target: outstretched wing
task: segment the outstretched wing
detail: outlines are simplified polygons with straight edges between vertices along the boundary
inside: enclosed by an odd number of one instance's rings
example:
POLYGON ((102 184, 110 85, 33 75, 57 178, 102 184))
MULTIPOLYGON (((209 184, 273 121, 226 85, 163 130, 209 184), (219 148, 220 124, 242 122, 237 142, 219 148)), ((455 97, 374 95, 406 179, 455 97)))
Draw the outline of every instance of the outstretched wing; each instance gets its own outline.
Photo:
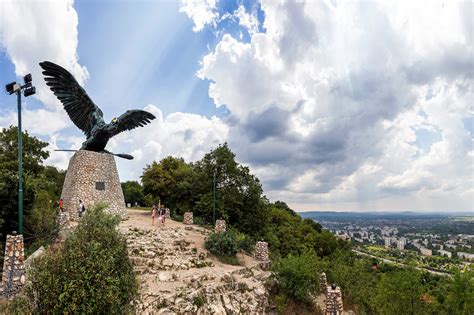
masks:
POLYGON ((66 70, 60 66, 48 61, 39 63, 44 71, 42 72, 45 76, 46 83, 50 88, 54 94, 62 103, 66 111, 73 122, 79 128, 85 133, 88 138, 91 134, 91 131, 95 124, 103 122, 103 114, 99 107, 96 106, 84 90, 78 83, 74 77, 66 70))
POLYGON ((144 126, 149 123, 156 118, 154 115, 146 111, 140 110, 129 110, 125 112, 125 113, 118 117, 117 128, 113 132, 113 136, 123 131, 130 130, 135 128, 144 126))

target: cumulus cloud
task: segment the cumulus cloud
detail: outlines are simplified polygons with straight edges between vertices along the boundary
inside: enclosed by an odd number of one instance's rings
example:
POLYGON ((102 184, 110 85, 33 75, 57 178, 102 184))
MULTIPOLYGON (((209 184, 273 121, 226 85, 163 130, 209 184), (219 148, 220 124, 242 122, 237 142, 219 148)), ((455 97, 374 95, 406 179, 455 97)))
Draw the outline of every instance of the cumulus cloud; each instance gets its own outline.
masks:
POLYGON ((194 24, 193 31, 198 32, 202 30, 206 25, 216 26, 217 21, 219 17, 216 6, 216 0, 181 0, 180 12, 186 13, 189 18, 193 20, 194 24))
POLYGON ((22 1, 6 0, 0 2, 0 45, 15 66, 16 76, 23 76, 28 73, 32 73, 37 92, 35 96, 50 109, 58 109, 63 107, 49 90, 42 79, 41 70, 38 63, 45 60, 57 63, 65 67, 73 74, 80 84, 84 84, 88 76, 87 69, 79 64, 76 51, 78 43, 77 34, 78 17, 73 5, 73 0, 59 1, 22 1))
MULTIPOLYGON (((30 108, 23 104, 23 121, 24 127, 29 133, 42 138, 50 143, 47 149, 51 151, 50 157, 45 163, 55 165, 63 169, 67 167, 67 153, 54 152, 58 147, 56 143, 60 139, 73 146, 77 139, 69 137, 63 139, 58 136, 59 132, 72 125, 61 104, 46 86, 38 63, 47 60, 60 64, 70 71, 82 86, 88 77, 87 69, 78 63, 77 48, 78 43, 77 34, 78 17, 71 0, 63 1, 20 1, 6 0, 0 2, 0 48, 4 51, 15 67, 15 72, 18 78, 32 72, 33 80, 37 93, 33 96, 46 106, 42 108, 30 108)), ((17 124, 17 112, 3 112, 0 121, 0 126, 4 127, 17 124)))
POLYGON ((135 158, 133 162, 127 161, 119 161, 120 165, 119 170, 122 180, 133 179, 138 179, 141 175, 144 167, 154 160, 158 161, 165 157, 172 155, 184 158, 187 162, 201 159, 203 155, 207 153, 221 143, 225 142, 228 136, 228 126, 222 121, 216 117, 207 118, 203 116, 189 113, 175 112, 164 117, 160 109, 153 105, 148 105, 144 109, 154 114, 157 118, 150 124, 142 128, 138 128, 129 132, 125 132, 111 139, 107 148, 111 151, 118 153, 124 152, 133 154, 135 158))
POLYGON ((458 198, 453 204, 460 210, 470 209, 473 196, 473 136, 464 128, 463 121, 473 115, 469 108, 473 95, 472 4, 434 2, 429 4, 369 2, 351 3, 326 2, 262 1, 261 7, 265 14, 264 33, 254 32, 248 44, 225 33, 212 52, 203 58, 197 76, 210 81, 209 94, 218 107, 225 105, 230 111, 229 143, 241 160, 252 167, 261 178, 271 198, 287 200, 301 209, 316 209, 327 206, 353 208, 376 206, 380 209, 408 208, 411 197, 420 209, 448 210, 444 201, 433 205, 429 198, 458 198), (417 130, 428 129, 440 138, 433 143, 423 143, 417 130))

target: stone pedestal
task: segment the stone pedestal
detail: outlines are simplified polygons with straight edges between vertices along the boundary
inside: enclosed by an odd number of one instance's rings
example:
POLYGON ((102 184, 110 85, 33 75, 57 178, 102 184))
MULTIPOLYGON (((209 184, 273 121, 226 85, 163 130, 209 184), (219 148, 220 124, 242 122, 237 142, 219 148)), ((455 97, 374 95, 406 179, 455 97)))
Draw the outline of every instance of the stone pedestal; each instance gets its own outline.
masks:
POLYGON ((268 244, 267 242, 259 241, 257 243, 256 241, 255 252, 255 259, 262 261, 266 261, 269 260, 268 249, 268 244))
POLYGON ((183 224, 192 225, 193 223, 193 213, 191 212, 185 212, 183 218, 183 224))
POLYGON ((320 285, 320 293, 326 295, 327 293, 327 278, 325 273, 323 271, 320 275, 319 279, 320 285))
POLYGON ((269 258, 268 246, 268 242, 259 241, 257 243, 256 241, 255 252, 255 259, 259 261, 259 264, 260 268, 264 270, 268 270, 271 266, 271 262, 269 258))
POLYGON ((71 220, 77 220, 79 217, 79 200, 83 201, 87 210, 99 203, 104 203, 108 204, 106 211, 119 215, 124 219, 126 212, 125 202, 113 154, 109 154, 83 150, 79 150, 71 157, 65 179, 61 196, 63 200, 64 211, 68 213, 71 220))
POLYGON ((23 235, 17 235, 15 233, 12 235, 7 235, 5 248, 5 252, 3 268, 2 281, 0 288, 0 295, 10 299, 16 296, 20 291, 25 282, 24 259, 24 248, 23 235))
POLYGON ((326 303, 325 315, 332 315, 336 314, 337 315, 342 314, 343 308, 342 295, 341 291, 339 287, 334 287, 329 286, 328 288, 327 286, 326 303))
POLYGON ((219 233, 227 231, 226 230, 226 221, 224 220, 216 220, 215 227, 215 232, 219 233))

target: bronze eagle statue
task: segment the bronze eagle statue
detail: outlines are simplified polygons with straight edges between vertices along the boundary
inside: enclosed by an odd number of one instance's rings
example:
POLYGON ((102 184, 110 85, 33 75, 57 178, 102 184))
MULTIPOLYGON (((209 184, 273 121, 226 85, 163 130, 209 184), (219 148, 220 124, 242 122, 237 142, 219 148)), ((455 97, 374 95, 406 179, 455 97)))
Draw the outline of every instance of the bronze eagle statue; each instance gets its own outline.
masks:
POLYGON ((109 139, 121 132, 143 126, 149 123, 156 118, 153 114, 142 110, 128 110, 123 114, 117 118, 113 118, 109 124, 105 123, 101 109, 95 104, 76 80, 69 72, 62 67, 49 61, 45 61, 40 63, 46 83, 57 98, 60 100, 73 123, 84 132, 87 138, 80 149, 85 150, 100 152, 104 151, 109 139))

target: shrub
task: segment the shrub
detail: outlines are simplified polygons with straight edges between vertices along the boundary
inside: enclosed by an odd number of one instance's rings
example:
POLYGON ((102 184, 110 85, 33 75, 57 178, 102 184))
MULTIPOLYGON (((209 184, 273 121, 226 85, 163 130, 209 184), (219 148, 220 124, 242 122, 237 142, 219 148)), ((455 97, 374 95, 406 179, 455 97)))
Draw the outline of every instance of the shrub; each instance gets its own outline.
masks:
POLYGON ((202 225, 200 226, 206 225, 206 222, 204 217, 196 216, 194 217, 193 218, 193 223, 197 225, 202 225))
POLYGON ((255 241, 251 237, 244 233, 239 232, 236 230, 232 229, 228 231, 234 237, 236 242, 238 250, 241 250, 245 252, 250 253, 253 251, 255 245, 255 241))
POLYGON ((105 313, 120 314, 128 311, 130 301, 134 298, 137 292, 137 283, 132 264, 128 258, 126 240, 124 236, 118 232, 117 227, 120 221, 119 217, 108 214, 103 211, 103 207, 99 207, 87 211, 77 227, 67 238, 63 244, 51 247, 47 254, 34 261, 28 275, 31 282, 26 289, 27 296, 34 301, 36 311, 40 313, 105 313))
POLYGON ((299 301, 306 302, 309 300, 309 294, 315 292, 319 286, 319 279, 320 261, 313 251, 308 251, 298 256, 290 255, 276 262, 272 269, 272 274, 276 282, 277 290, 291 298, 293 298, 299 301))
POLYGON ((20 315, 23 314, 31 314, 32 312, 31 305, 27 298, 26 298, 22 296, 17 296, 12 300, 4 303, 0 303, 0 314, 20 315))
POLYGON ((209 235, 205 242, 205 248, 215 255, 220 256, 230 257, 234 257, 238 250, 237 242, 234 235, 228 232, 222 233, 213 233, 209 235))
POLYGON ((180 215, 176 214, 172 216, 172 219, 175 221, 179 222, 183 222, 184 218, 183 219, 183 215, 180 215))

